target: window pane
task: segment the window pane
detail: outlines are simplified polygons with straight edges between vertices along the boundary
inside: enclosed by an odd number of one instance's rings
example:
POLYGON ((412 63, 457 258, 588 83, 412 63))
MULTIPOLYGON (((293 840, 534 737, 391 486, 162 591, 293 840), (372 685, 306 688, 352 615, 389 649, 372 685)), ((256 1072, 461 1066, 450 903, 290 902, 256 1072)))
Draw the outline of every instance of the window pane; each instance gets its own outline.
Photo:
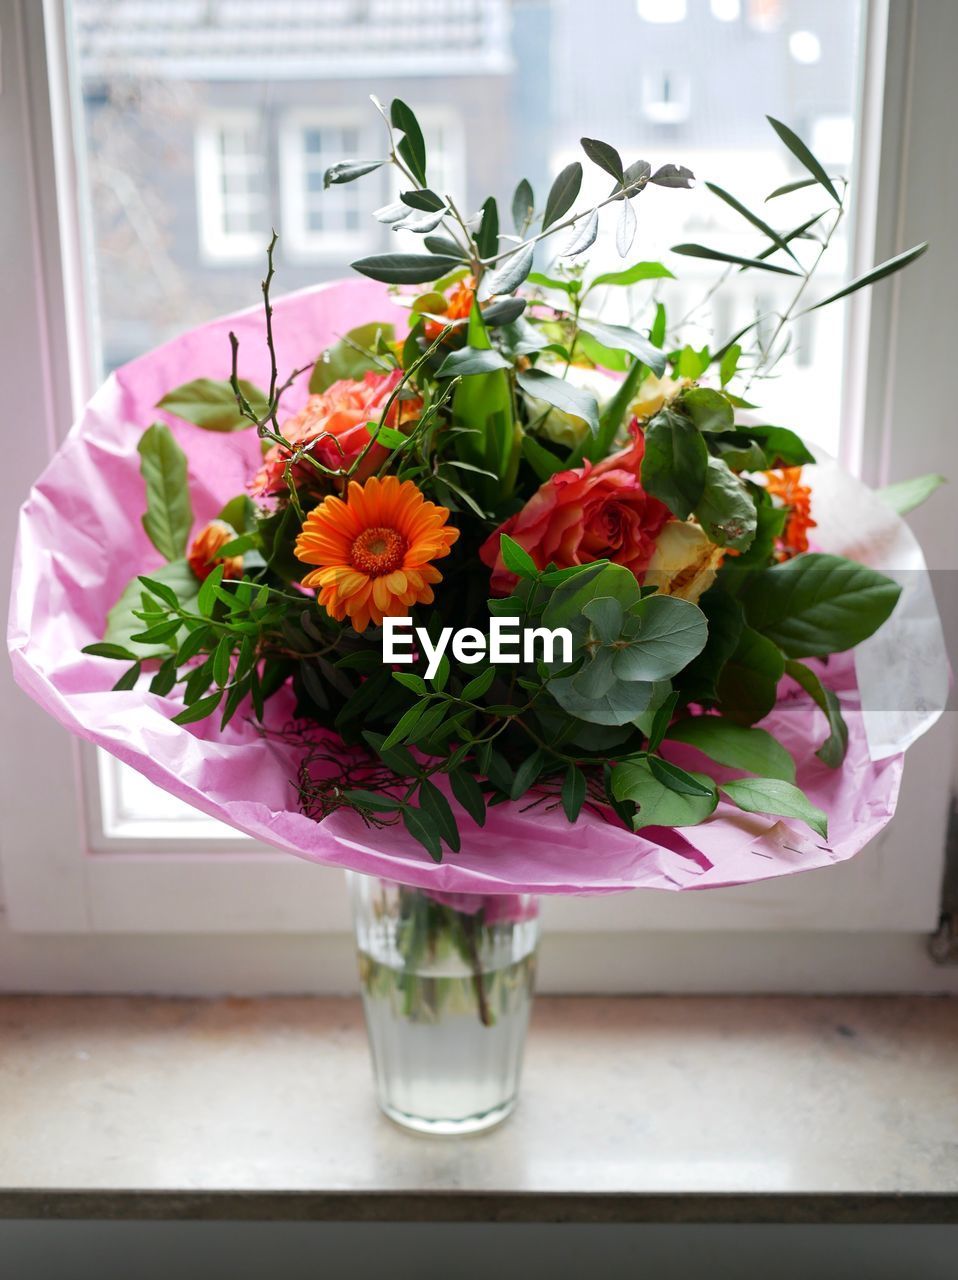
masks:
MULTIPOLYGON (((417 108, 428 144, 430 186, 454 193, 472 211, 489 192, 498 196, 505 231, 514 182, 526 175, 542 204, 554 174, 572 159, 581 159, 580 136, 608 139, 630 160, 687 164, 699 178, 695 191, 649 189, 638 201, 637 256, 659 259, 676 243, 696 241, 751 257, 764 247, 761 234, 707 191, 705 180, 717 182, 783 230, 824 209, 817 188, 764 205, 769 190, 802 174, 766 124, 765 113, 789 122, 818 152, 831 173, 848 174, 853 160, 860 0, 613 0, 588 10, 579 0, 365 0, 290 0, 280 6, 245 0, 191 2, 74 0, 71 6, 85 163, 80 166, 92 212, 92 273, 104 367, 109 368, 216 314, 256 303, 270 226, 278 227, 277 290, 293 290, 346 274, 358 240, 369 254, 421 242, 371 220, 369 212, 406 186, 382 173, 324 192, 321 177, 327 165, 349 157, 381 154, 383 139, 367 93, 398 94, 417 108)), ((834 453, 840 437, 842 315, 834 307, 804 320, 774 379, 752 390, 772 421, 795 426, 834 453)), ((700 305, 720 271, 701 261, 667 255, 678 278, 658 290, 673 319, 687 316, 686 337, 693 345, 720 344, 760 313, 766 338, 792 295, 786 277, 730 274, 731 289, 713 305, 700 305)), ((653 285, 608 298, 608 311, 648 318, 653 285)), ((841 232, 816 290, 836 287, 845 273, 846 242, 841 232)), ((596 271, 619 267, 612 233, 598 240, 591 264, 596 271)), ((585 192, 607 195, 608 178, 586 162, 585 192)))

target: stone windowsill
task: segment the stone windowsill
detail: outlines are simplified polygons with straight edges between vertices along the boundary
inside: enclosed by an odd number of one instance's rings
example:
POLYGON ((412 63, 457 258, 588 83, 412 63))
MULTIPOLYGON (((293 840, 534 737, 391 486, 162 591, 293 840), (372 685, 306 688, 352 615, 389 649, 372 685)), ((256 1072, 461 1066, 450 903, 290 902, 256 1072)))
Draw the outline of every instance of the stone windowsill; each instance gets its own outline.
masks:
POLYGON ((932 998, 543 998, 536 1004, 520 1107, 501 1129, 468 1141, 416 1138, 393 1127, 376 1110, 359 1003, 343 999, 197 1000, 15 997, 0 1001, 0 1216, 499 1221, 958 1221, 958 1001, 932 998))

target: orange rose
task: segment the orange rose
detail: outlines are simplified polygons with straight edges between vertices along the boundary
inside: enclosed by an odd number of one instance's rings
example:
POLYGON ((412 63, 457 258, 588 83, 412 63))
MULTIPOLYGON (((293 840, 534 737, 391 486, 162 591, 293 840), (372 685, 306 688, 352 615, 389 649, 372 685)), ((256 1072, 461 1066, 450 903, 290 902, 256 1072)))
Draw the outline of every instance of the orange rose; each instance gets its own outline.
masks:
POLYGON ((645 492, 638 477, 644 450, 644 436, 633 422, 631 445, 593 466, 587 460, 581 468, 558 473, 545 482, 521 510, 493 533, 480 550, 482 560, 493 569, 491 588, 498 595, 509 594, 518 579, 505 568, 500 551, 500 534, 505 533, 528 552, 540 570, 554 562, 560 569, 607 558, 630 569, 640 582, 653 552, 657 536, 671 515, 665 505, 645 492))
MULTIPOLYGON (((283 423, 281 433, 294 446, 312 445, 311 456, 331 470, 350 466, 370 440, 365 423, 378 420, 385 403, 403 375, 399 369, 386 374, 368 371, 362 380, 343 379, 334 383, 323 393, 311 395, 300 412, 283 423)), ((270 496, 284 491, 283 472, 291 453, 281 445, 273 445, 265 454, 262 466, 250 484, 251 492, 257 496, 270 496)), ((389 454, 382 446, 376 445, 369 450, 360 469, 353 478, 361 481, 377 470, 389 454)), ((397 400, 390 409, 387 422, 391 427, 417 414, 422 402, 397 400)), ((305 462, 296 467, 296 482, 306 484, 316 479, 318 473, 305 462)))
POLYGON ((195 576, 201 581, 205 580, 217 565, 222 563, 224 567, 223 578, 234 579, 241 577, 243 572, 243 555, 226 557, 216 556, 219 549, 237 537, 236 533, 228 523, 217 519, 206 524, 192 542, 188 556, 188 564, 195 576))

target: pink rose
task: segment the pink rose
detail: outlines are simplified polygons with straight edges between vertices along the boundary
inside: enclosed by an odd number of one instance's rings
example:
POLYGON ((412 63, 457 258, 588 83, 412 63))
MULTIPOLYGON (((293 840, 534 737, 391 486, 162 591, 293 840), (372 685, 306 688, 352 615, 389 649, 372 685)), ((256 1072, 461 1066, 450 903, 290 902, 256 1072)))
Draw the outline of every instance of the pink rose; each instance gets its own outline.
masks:
MULTIPOLYGON (((304 445, 316 441, 309 453, 319 462, 332 469, 347 467, 357 458, 370 439, 365 423, 378 420, 385 403, 403 374, 398 369, 385 375, 369 371, 362 380, 343 379, 334 383, 323 393, 310 395, 303 409, 282 424, 282 435, 294 445, 304 445)), ((250 484, 251 492, 257 496, 271 496, 284 490, 283 471, 290 454, 282 445, 272 445, 264 457, 263 464, 250 484)), ((354 479, 362 481, 378 469, 387 456, 387 450, 376 444, 368 452, 354 479)), ((418 412, 421 402, 397 400, 390 409, 387 424, 393 426, 418 412)), ((319 474, 307 463, 300 463, 296 470, 296 482, 307 484, 319 474)))
POLYGON ((541 570, 552 562, 561 569, 605 558, 629 568, 640 582, 655 548, 656 537, 672 515, 663 503, 644 492, 639 477, 645 439, 634 421, 630 446, 594 465, 586 461, 580 468, 558 473, 549 478, 523 507, 490 536, 479 551, 483 562, 493 569, 491 582, 493 594, 508 595, 518 579, 505 568, 500 551, 500 535, 505 533, 525 549, 541 570))

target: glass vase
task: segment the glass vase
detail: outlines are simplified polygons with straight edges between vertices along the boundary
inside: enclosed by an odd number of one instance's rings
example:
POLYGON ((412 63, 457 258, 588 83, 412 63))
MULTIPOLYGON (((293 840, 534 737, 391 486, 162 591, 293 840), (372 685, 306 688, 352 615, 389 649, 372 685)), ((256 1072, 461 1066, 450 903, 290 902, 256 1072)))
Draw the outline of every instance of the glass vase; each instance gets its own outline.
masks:
POLYGON ((533 988, 538 927, 538 900, 527 895, 482 896, 428 891, 348 872, 355 924, 364 1011, 380 1108, 397 1124, 424 1134, 459 1135, 483 1131, 505 1119, 516 1105, 533 988))

